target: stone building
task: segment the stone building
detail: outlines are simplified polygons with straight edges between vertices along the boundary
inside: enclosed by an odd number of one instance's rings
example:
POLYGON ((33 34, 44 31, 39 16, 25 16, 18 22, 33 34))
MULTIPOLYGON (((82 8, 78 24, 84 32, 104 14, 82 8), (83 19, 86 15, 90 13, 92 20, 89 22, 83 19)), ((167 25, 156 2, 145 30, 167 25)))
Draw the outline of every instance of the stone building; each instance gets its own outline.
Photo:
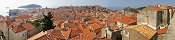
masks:
POLYGON ((156 30, 153 29, 146 25, 136 25, 134 26, 128 26, 124 28, 123 27, 122 34, 122 40, 156 40, 157 38, 156 30))
POLYGON ((152 26, 151 28, 155 29, 156 30, 160 28, 160 27, 164 25, 168 25, 170 22, 170 12, 173 12, 168 10, 171 9, 167 7, 169 6, 164 6, 158 5, 156 6, 148 6, 142 10, 140 12, 137 16, 137 24, 146 24, 152 26))

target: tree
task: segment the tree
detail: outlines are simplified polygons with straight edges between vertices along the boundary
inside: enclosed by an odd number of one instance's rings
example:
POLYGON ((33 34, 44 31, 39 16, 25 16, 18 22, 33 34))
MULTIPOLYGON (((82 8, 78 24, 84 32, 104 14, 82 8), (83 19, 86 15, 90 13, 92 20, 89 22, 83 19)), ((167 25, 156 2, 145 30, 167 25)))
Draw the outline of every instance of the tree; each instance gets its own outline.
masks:
POLYGON ((127 7, 122 10, 124 10, 128 12, 133 12, 137 13, 138 12, 135 8, 127 7))
POLYGON ((140 7, 138 8, 137 9, 137 10, 141 10, 147 7, 140 7))
POLYGON ((38 20, 35 20, 32 24, 37 27, 41 25, 40 23, 42 22, 38 20))
POLYGON ((53 26, 53 21, 51 20, 53 17, 50 11, 47 15, 45 15, 43 14, 44 17, 42 21, 43 21, 44 25, 43 30, 44 31, 52 29, 54 29, 55 26, 53 26))

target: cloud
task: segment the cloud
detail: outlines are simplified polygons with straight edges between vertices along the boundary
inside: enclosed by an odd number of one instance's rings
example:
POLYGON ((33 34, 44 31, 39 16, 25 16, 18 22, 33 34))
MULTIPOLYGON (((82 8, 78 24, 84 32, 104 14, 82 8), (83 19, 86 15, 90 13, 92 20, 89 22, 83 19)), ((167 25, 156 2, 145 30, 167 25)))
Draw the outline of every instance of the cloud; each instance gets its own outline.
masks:
POLYGON ((19 8, 42 8, 42 6, 35 4, 28 4, 30 5, 26 5, 18 7, 19 8))

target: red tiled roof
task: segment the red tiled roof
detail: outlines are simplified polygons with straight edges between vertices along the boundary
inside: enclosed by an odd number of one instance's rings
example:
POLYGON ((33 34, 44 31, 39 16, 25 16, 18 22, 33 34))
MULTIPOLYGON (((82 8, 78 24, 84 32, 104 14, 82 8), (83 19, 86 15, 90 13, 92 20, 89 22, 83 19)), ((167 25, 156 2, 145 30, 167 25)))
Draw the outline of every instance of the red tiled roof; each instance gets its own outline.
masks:
POLYGON ((82 18, 80 22, 81 23, 83 23, 86 18, 82 18))
POLYGON ((96 20, 90 20, 86 22, 90 23, 96 23, 98 21, 96 20))
POLYGON ((99 31, 97 34, 98 39, 99 38, 103 38, 102 35, 102 31, 99 31))
POLYGON ((95 24, 92 24, 86 27, 83 31, 83 33, 90 33, 90 29, 92 28, 95 32, 96 30, 101 28, 98 24, 94 23, 95 24))
POLYGON ((161 5, 159 8, 164 9, 168 9, 168 6, 161 5))
POLYGON ((22 24, 22 27, 28 30, 36 29, 35 28, 35 26, 30 23, 24 23, 26 24, 22 24))
POLYGON ((132 14, 130 18, 134 20, 137 20, 137 13, 133 14, 132 14))
POLYGON ((57 40, 55 38, 49 35, 45 35, 41 37, 34 40, 57 40))
POLYGON ((71 22, 69 23, 69 27, 76 27, 75 23, 71 22))
POLYGON ((28 39, 28 40, 32 39, 39 40, 60 40, 65 39, 65 37, 69 35, 69 31, 71 30, 66 31, 62 33, 61 31, 52 29, 50 30, 48 30, 44 32, 41 32, 33 37, 28 39), (64 34, 64 35, 63 36, 63 34, 64 34), (35 38, 36 37, 38 38, 35 38))
POLYGON ((110 28, 113 30, 115 30, 119 28, 118 26, 114 26, 110 28))
POLYGON ((171 7, 174 9, 175 9, 175 6, 171 7))
POLYGON ((113 23, 117 22, 118 18, 116 18, 111 21, 113 23))
POLYGON ((165 34, 167 31, 167 27, 165 25, 165 27, 157 30, 157 34, 162 35, 160 34, 165 34))
POLYGON ((62 32, 64 37, 66 38, 64 39, 68 39, 71 31, 71 29, 66 30, 68 31, 64 31, 62 32))
POLYGON ((79 23, 81 21, 79 20, 74 20, 75 23, 79 23))
POLYGON ((20 26, 17 26, 11 29, 16 33, 24 30, 26 29, 20 26))
POLYGON ((8 15, 6 18, 7 19, 6 22, 8 26, 13 22, 9 17, 8 15))
POLYGON ((69 36, 69 38, 72 38, 81 34, 83 31, 76 28, 71 28, 71 32, 69 36))
POLYGON ((98 30, 96 29, 102 28, 96 23, 92 24, 88 27, 92 27, 93 30, 98 30))
POLYGON ((15 33, 25 30, 30 30, 35 29, 35 25, 34 27, 31 23, 25 23, 23 24, 15 22, 11 22, 13 23, 8 24, 9 28, 11 28, 15 33))
POLYGON ((20 25, 16 24, 18 23, 12 22, 14 23, 11 23, 9 27, 13 30, 12 31, 16 32, 15 33, 25 30, 25 28, 24 28, 20 25))
POLYGON ((100 29, 96 30, 93 31, 96 33, 98 33, 102 30, 100 29))
POLYGON ((158 11, 161 10, 159 7, 153 6, 149 6, 152 8, 158 11))
POLYGON ((110 38, 100 38, 97 40, 113 40, 110 38))
POLYGON ((56 27, 61 21, 60 19, 53 19, 53 23, 56 27))
MULTIPOLYGON (((64 27, 65 23, 62 23, 60 27, 60 29, 66 28, 65 27, 65 25, 64 27)), ((58 27, 59 29, 59 26, 58 27)))
POLYGON ((83 33, 90 33, 90 27, 87 26, 83 31, 83 33))
POLYGON ((102 28, 108 27, 107 26, 105 26, 109 24, 106 22, 102 23, 104 22, 98 22, 100 23, 96 23, 102 28))
POLYGON ((79 35, 70 39, 71 40, 94 40, 97 36, 96 37, 95 33, 83 33, 79 35))
POLYGON ((64 39, 65 39, 65 38, 62 33, 61 31, 52 29, 47 31, 48 34, 46 35, 49 35, 55 38, 64 39))
POLYGON ((83 30, 85 29, 83 27, 82 24, 79 24, 77 27, 78 29, 83 30))
POLYGON ((135 23, 137 21, 127 16, 123 16, 120 18, 118 18, 118 22, 119 21, 123 23, 128 24, 135 23))
POLYGON ((20 15, 15 17, 15 21, 21 21, 25 19, 31 18, 33 17, 28 14, 22 14, 20 15))
POLYGON ((140 34, 149 39, 153 37, 151 36, 154 36, 156 32, 156 30, 155 30, 150 27, 146 25, 138 25, 140 26, 133 28, 140 33, 140 34))

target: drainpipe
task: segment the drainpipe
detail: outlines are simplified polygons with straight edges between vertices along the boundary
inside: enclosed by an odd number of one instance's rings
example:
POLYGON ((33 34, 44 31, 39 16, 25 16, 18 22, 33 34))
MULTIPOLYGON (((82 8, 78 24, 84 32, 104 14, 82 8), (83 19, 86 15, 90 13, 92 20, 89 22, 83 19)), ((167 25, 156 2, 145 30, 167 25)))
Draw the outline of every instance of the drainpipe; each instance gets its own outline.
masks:
POLYGON ((107 30, 105 30, 106 32, 106 39, 107 37, 107 30))
POLYGON ((174 12, 173 8, 172 10, 171 8, 171 19, 172 19, 174 12))
POLYGON ((171 9, 167 9, 167 21, 166 19, 168 26, 170 23, 170 14, 169 10, 171 9))
POLYGON ((8 40, 9 40, 9 28, 7 26, 8 32, 8 40))

